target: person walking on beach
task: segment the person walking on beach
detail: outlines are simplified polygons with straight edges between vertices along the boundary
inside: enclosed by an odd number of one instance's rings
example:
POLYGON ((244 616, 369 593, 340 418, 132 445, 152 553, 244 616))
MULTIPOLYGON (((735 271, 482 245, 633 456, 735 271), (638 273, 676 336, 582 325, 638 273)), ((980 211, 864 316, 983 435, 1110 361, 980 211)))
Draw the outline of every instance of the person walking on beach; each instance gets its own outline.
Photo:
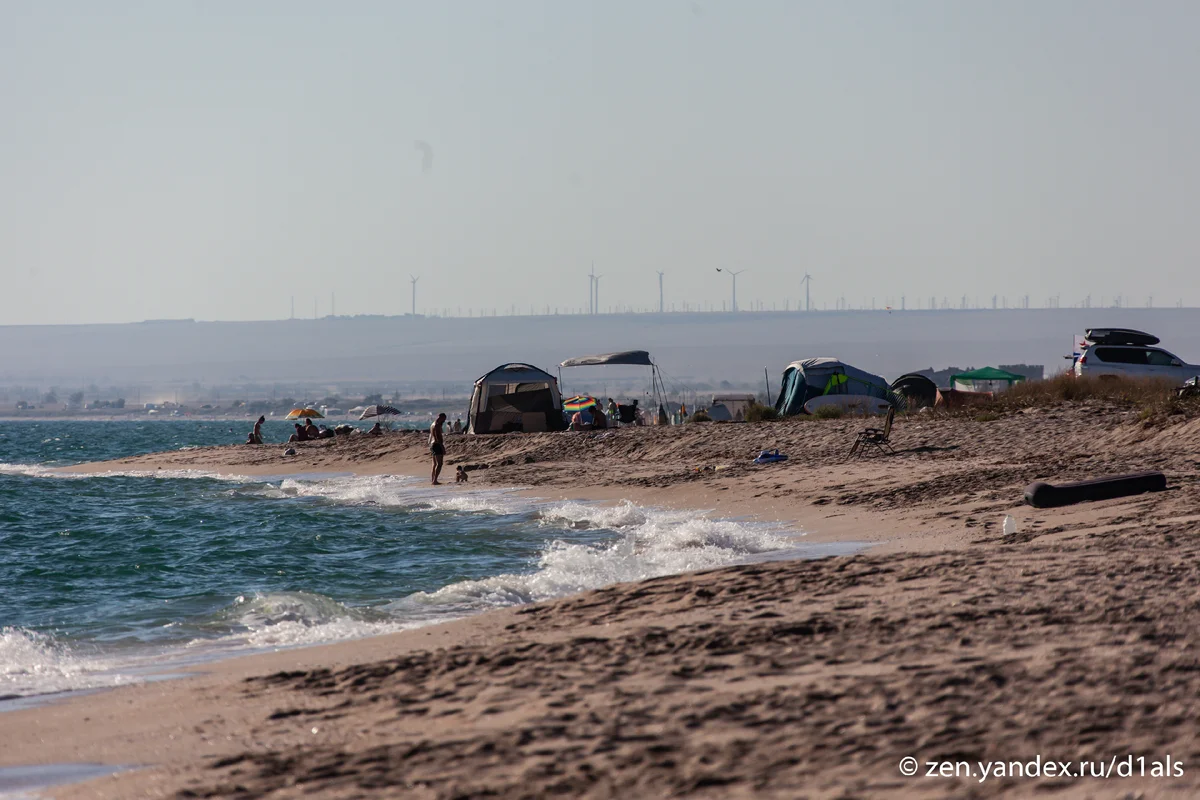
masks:
POLYGON ((442 469, 445 452, 443 427, 447 418, 446 413, 440 413, 430 428, 429 447, 433 459, 432 480, 432 485, 441 485, 438 480, 442 469))
POLYGON ((258 444, 263 444, 262 433, 262 426, 265 422, 265 416, 260 416, 254 425, 252 433, 253 439, 253 443, 258 444))

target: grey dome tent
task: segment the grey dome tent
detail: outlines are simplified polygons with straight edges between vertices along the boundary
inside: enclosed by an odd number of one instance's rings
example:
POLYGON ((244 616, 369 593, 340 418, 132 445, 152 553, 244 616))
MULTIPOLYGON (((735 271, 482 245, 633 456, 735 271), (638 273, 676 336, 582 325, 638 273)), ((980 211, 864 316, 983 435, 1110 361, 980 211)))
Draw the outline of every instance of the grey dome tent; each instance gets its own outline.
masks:
POLYGON ((785 416, 804 413, 804 405, 808 400, 825 395, 838 394, 866 395, 883 399, 897 406, 898 399, 884 378, 845 364, 836 358, 813 358, 794 362, 785 369, 782 380, 780 393, 775 406, 778 414, 785 416))
POLYGON ((527 364, 513 363, 499 366, 475 381, 468 419, 468 433, 477 434, 519 432, 557 431, 565 428, 562 410, 562 401, 557 381, 551 374, 527 364))

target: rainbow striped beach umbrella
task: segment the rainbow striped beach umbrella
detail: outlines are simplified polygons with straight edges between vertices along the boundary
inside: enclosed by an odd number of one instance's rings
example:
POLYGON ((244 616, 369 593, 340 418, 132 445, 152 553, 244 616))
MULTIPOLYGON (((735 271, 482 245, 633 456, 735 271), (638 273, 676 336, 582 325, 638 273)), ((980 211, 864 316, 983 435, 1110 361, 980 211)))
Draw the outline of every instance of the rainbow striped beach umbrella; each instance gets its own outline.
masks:
POLYGON ((574 396, 564 401, 563 406, 564 410, 571 413, 591 408, 594 405, 598 405, 597 399, 589 396, 574 396))

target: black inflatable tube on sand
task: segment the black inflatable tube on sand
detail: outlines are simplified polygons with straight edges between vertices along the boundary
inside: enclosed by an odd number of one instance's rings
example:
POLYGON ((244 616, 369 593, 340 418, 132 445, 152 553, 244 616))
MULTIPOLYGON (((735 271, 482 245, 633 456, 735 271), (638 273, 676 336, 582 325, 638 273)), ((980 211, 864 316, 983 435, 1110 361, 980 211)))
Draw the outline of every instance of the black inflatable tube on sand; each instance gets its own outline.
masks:
POLYGON ((1058 485, 1041 482, 1032 483, 1026 488, 1024 497, 1026 503, 1037 508, 1048 508, 1129 496, 1149 492, 1164 491, 1167 487, 1166 476, 1160 472, 1148 472, 1136 474, 1103 478, 1058 485))

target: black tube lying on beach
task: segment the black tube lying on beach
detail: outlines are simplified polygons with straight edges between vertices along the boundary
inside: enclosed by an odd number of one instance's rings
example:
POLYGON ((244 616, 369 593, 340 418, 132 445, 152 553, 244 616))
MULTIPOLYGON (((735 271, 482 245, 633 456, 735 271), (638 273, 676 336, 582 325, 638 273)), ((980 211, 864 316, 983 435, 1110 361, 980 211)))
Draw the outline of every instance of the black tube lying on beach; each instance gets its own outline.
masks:
POLYGON ((1167 488, 1166 477, 1162 472, 1148 472, 1136 474, 1110 477, 1057 485, 1040 482, 1031 483, 1025 490, 1025 503, 1038 508, 1057 507, 1079 503, 1124 497, 1148 492, 1163 491, 1167 488))

